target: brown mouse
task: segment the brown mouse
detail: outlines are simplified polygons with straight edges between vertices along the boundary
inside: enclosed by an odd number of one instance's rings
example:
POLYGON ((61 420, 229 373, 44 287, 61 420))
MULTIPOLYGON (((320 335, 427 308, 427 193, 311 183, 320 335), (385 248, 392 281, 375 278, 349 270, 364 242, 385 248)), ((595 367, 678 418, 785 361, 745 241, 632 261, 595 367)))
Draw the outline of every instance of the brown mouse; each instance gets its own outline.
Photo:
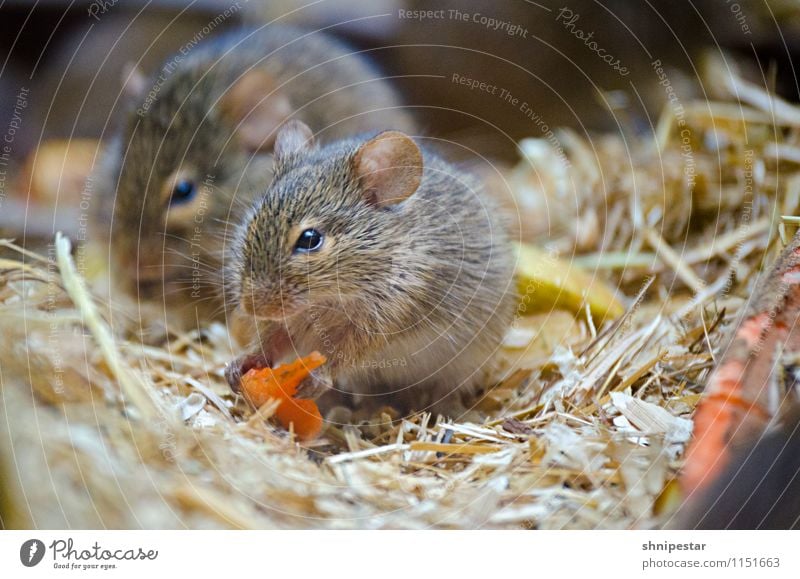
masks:
POLYGON ((243 370, 318 351, 328 358, 325 370, 304 386, 307 398, 333 386, 337 404, 390 404, 403 411, 431 409, 452 414, 460 409, 462 398, 476 390, 513 316, 516 300, 513 278, 514 260, 503 217, 478 180, 398 130, 351 138, 323 145, 314 144, 311 130, 301 122, 291 120, 279 132, 275 148, 275 175, 265 194, 253 204, 237 235, 225 274, 225 287, 242 312, 258 320, 252 353, 230 364, 227 375, 235 390, 243 370))
POLYGON ((248 206, 254 192, 263 192, 271 177, 271 153, 277 128, 289 117, 301 119, 313 127, 322 141, 367 130, 397 129, 413 131, 414 124, 388 81, 361 55, 323 32, 273 25, 259 29, 229 33, 178 53, 149 81, 132 74, 128 83, 138 95, 120 137, 111 145, 106 167, 101 175, 104 197, 97 225, 110 236, 111 252, 110 277, 133 298, 154 301, 188 323, 223 312, 219 271, 229 223, 237 221, 237 209, 248 206))

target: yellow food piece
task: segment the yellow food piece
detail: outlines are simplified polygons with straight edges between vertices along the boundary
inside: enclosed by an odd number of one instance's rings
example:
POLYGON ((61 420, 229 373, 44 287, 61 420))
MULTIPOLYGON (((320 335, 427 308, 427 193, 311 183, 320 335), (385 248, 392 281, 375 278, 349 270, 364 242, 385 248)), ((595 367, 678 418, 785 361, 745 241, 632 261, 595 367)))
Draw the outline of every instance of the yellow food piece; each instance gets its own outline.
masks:
POLYGON ((577 314, 584 314, 587 302, 595 324, 621 316, 625 308, 616 298, 612 289, 599 279, 573 264, 551 255, 529 244, 519 243, 515 247, 517 261, 516 272, 520 301, 518 312, 525 315, 550 311, 554 309, 565 309, 577 314))
POLYGON ((661 492, 654 502, 653 513, 656 517, 676 512, 681 505, 685 498, 681 490, 680 485, 677 480, 671 480, 665 484, 661 492))

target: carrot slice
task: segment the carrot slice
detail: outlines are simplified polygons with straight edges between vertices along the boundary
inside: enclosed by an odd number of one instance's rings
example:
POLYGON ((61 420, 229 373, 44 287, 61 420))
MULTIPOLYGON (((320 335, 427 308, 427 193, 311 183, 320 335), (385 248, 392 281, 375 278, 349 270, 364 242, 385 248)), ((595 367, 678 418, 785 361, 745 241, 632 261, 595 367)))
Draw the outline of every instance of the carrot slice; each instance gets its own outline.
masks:
POLYGON ((800 332, 797 328, 797 321, 800 316, 800 233, 796 235, 754 294, 746 316, 727 347, 722 358, 709 379, 703 397, 695 410, 693 439, 687 449, 681 482, 686 495, 706 489, 722 473, 730 461, 733 448, 752 444, 769 425, 776 409, 776 403, 786 395, 779 378, 783 363, 779 355, 800 353, 800 332))
POLYGON ((321 432, 323 421, 321 414, 314 400, 294 399, 298 387, 311 371, 326 363, 326 358, 317 351, 306 356, 275 368, 253 369, 249 371, 242 377, 241 386, 244 397, 257 409, 271 400, 279 400, 280 403, 275 412, 275 417, 284 428, 288 429, 293 425, 294 432, 303 440, 314 439, 321 432))

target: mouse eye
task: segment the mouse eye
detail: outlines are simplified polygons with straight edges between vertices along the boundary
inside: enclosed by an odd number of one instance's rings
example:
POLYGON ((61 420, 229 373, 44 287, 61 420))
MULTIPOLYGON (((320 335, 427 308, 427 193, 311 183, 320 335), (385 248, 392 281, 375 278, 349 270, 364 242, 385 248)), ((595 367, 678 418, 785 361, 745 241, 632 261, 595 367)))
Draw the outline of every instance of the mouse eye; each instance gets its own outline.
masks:
POLYGON ((324 237, 322 233, 315 229, 305 229, 300 235, 295 245, 295 252, 311 252, 319 250, 323 246, 324 237))
POLYGON ((179 180, 173 189, 170 199, 170 204, 175 205, 185 203, 193 199, 196 193, 196 187, 193 181, 187 180, 179 180))

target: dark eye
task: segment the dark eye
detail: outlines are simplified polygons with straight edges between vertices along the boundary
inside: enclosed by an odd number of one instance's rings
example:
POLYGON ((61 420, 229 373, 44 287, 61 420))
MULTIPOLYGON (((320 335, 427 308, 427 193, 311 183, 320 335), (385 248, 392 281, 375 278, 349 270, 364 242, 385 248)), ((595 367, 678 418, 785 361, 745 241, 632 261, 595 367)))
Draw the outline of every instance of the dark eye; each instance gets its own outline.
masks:
POLYGON ((170 200, 170 204, 180 204, 185 203, 193 199, 196 193, 196 187, 193 181, 187 180, 182 180, 177 182, 172 192, 170 200))
POLYGON ((305 229, 300 235, 295 245, 295 251, 302 252, 312 252, 320 249, 324 240, 322 233, 315 229, 305 229))

